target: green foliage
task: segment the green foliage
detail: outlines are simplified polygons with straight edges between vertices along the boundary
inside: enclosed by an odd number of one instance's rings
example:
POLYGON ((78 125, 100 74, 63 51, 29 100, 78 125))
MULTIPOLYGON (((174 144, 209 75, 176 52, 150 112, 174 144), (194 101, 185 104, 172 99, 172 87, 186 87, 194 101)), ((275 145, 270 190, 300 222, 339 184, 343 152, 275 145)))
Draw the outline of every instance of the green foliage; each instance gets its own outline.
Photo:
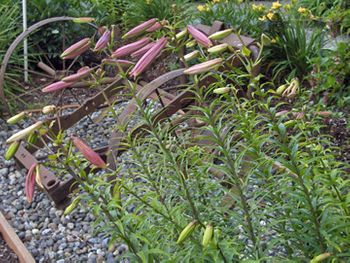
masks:
POLYGON ((144 21, 146 21, 152 18, 157 18, 160 20, 167 20, 172 23, 180 21, 184 24, 191 19, 193 11, 192 5, 190 5, 190 1, 186 0, 177 0, 173 1, 167 0, 136 0, 134 1, 130 1, 126 4, 122 19, 123 19, 123 24, 126 28, 130 28, 144 21), (174 13, 176 13, 178 17, 174 17, 174 13))

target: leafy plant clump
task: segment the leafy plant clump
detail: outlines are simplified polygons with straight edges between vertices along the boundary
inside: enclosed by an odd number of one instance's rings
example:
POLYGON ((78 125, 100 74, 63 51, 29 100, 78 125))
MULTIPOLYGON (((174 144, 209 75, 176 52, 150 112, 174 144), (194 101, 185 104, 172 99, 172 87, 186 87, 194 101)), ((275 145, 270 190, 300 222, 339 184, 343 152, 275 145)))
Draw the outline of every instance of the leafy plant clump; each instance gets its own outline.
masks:
MULTIPOLYGON (((349 193, 350 179, 346 172, 349 165, 337 160, 336 151, 329 138, 321 133, 324 119, 332 116, 331 112, 319 111, 312 103, 298 103, 297 99, 306 98, 309 92, 295 74, 281 85, 254 71, 273 40, 264 34, 258 44, 260 51, 257 57, 253 58, 250 49, 242 44, 241 50, 219 42, 231 31, 224 31, 208 36, 190 24, 185 27, 176 18, 165 20, 151 18, 124 34, 123 39, 134 39, 128 45, 116 46, 111 28, 107 28, 96 42, 91 38, 84 38, 61 53, 61 59, 73 59, 90 49, 105 56, 101 63, 92 68, 86 67, 44 88, 43 93, 60 91, 71 88, 77 81, 85 81, 102 92, 107 77, 124 80, 113 88, 122 91, 116 99, 104 95, 109 110, 107 115, 119 118, 114 105, 120 97, 132 100, 139 129, 135 129, 132 120, 119 121, 112 129, 124 137, 118 151, 125 151, 119 157, 110 153, 115 160, 121 160, 114 169, 81 139, 67 135, 66 131, 52 132, 53 118, 59 123, 62 112, 59 105, 49 105, 42 110, 53 117, 49 122, 40 121, 10 137, 7 141, 11 145, 6 156, 11 157, 20 143, 35 134, 47 148, 51 158, 45 164, 54 167, 57 173, 69 173, 79 184, 79 189, 72 194, 73 201, 64 213, 71 213, 78 205, 88 207, 96 216, 95 228, 111 236, 111 242, 125 242, 130 250, 123 256, 133 262, 318 262, 323 261, 346 262, 350 256, 349 193), (189 93, 193 103, 175 115, 161 119, 154 117, 162 103, 146 101, 138 90, 143 75, 157 58, 159 63, 167 53, 175 58, 175 62, 187 78, 178 91, 189 93)), ((35 180, 40 185, 40 163, 33 165, 27 176, 26 191, 29 202, 33 199, 35 180)), ((22 113, 8 120, 13 124, 28 115, 22 113)))

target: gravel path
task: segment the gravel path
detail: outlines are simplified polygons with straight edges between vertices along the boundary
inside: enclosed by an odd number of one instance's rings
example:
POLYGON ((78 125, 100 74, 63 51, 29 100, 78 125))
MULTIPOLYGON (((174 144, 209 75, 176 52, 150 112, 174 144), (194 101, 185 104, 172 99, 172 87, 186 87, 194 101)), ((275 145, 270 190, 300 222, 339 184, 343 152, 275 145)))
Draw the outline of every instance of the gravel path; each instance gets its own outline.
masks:
MULTIPOLYGON (((77 209, 71 214, 67 216, 63 215, 62 211, 57 210, 45 194, 38 191, 37 190, 32 204, 27 203, 24 191, 26 169, 18 170, 13 160, 9 161, 5 161, 3 157, 6 150, 4 142, 13 132, 13 127, 10 127, 0 118, 0 201, 0 209, 16 231, 20 239, 22 240, 37 262, 56 262, 60 263, 67 262, 120 262, 120 255, 128 248, 124 245, 118 245, 113 247, 108 250, 108 238, 102 235, 92 236, 92 223, 94 219, 93 215, 82 210, 77 209)), ((78 127, 77 134, 81 132, 86 124, 83 122, 78 127)))

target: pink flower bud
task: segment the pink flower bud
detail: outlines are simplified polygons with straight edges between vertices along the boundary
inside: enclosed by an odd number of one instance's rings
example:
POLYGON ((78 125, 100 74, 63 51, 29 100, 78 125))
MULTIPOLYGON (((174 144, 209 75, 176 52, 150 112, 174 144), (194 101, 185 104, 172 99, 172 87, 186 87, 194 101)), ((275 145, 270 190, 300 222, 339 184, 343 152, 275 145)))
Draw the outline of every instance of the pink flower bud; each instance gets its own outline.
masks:
POLYGON ((143 38, 137 41, 126 45, 119 48, 113 52, 112 57, 113 58, 118 58, 123 57, 129 55, 137 50, 141 48, 150 42, 150 39, 148 38, 143 38))
POLYGON ((44 93, 57 91, 71 86, 74 83, 70 82, 59 81, 49 85, 42 89, 42 93, 43 91, 44 93))
POLYGON ((135 58, 138 59, 141 57, 157 43, 154 42, 152 42, 148 44, 140 49, 136 51, 131 54, 131 57, 135 59, 135 58))
MULTIPOLYGON (((60 56, 63 59, 67 59, 67 57, 71 58, 72 54, 77 54, 79 52, 88 45, 88 47, 90 43, 90 39, 89 38, 85 38, 74 44, 65 50, 60 56)), ((79 53, 81 54, 83 52, 79 53)))
POLYGON ((75 146, 83 155, 89 162, 99 168, 105 168, 106 166, 106 164, 98 154, 86 144, 79 138, 73 136, 71 137, 73 142, 73 143, 75 146))
POLYGON ((90 17, 77 17, 79 18, 75 18, 74 17, 73 22, 78 23, 90 23, 95 21, 95 19, 90 17))
POLYGON ((152 26, 150 27, 145 31, 149 33, 154 32, 162 28, 162 24, 158 22, 157 22, 152 26))
POLYGON ((70 83, 75 82, 84 78, 90 75, 93 70, 87 66, 85 66, 78 70, 77 73, 73 74, 62 79, 63 82, 70 83))
POLYGON ((137 26, 132 29, 125 34, 122 38, 124 39, 136 36, 143 33, 145 31, 156 23, 158 21, 154 18, 149 20, 145 22, 144 22, 137 26))
POLYGON ((32 202, 35 189, 36 168, 37 164, 38 163, 33 163, 29 169, 26 177, 25 188, 25 192, 27 200, 30 204, 32 202))
POLYGON ((193 66, 185 70, 184 69, 184 73, 190 75, 204 73, 213 69, 217 67, 222 63, 223 59, 219 58, 211 60, 210 60, 193 66))
POLYGON ((79 49, 66 56, 63 58, 64 60, 69 59, 73 59, 77 57, 82 54, 88 50, 89 50, 90 46, 91 43, 89 41, 88 43, 79 49))
POLYGON ((97 42, 95 46, 94 51, 99 51, 105 48, 106 47, 107 47, 110 37, 111 33, 108 29, 107 31, 105 31, 101 37, 97 42))
POLYGON ((186 28, 188 28, 188 31, 197 42, 205 47, 209 47, 213 45, 210 39, 203 33, 197 29, 193 26, 190 25, 186 28))
POLYGON ((167 39, 164 37, 160 38, 151 49, 147 51, 137 63, 130 73, 130 76, 132 76, 135 78, 141 74, 156 58, 164 47, 165 47, 167 43, 167 39))

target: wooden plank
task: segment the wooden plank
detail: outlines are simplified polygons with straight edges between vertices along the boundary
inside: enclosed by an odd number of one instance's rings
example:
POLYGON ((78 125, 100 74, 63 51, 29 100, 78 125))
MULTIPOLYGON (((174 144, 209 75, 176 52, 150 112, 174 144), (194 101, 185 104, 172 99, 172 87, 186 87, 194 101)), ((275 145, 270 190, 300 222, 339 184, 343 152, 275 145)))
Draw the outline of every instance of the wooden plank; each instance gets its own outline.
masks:
POLYGON ((35 263, 35 260, 24 245, 15 232, 15 231, 7 221, 1 212, 0 213, 0 231, 4 239, 9 247, 15 252, 19 259, 21 263, 35 263))

